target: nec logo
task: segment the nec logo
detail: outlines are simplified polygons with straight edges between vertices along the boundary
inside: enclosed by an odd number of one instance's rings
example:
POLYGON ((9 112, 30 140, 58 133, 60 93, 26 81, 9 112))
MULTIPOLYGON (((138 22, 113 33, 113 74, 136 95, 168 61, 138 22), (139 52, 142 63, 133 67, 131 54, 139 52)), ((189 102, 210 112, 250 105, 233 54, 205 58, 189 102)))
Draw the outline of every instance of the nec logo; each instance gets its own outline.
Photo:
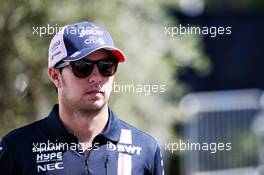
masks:
POLYGON ((118 144, 116 145, 110 142, 107 142, 107 149, 110 151, 116 151, 125 153, 134 154, 140 155, 141 153, 142 148, 137 146, 130 145, 118 144))
POLYGON ((52 171, 58 169, 64 169, 63 164, 63 162, 55 162, 57 163, 53 163, 41 165, 37 165, 37 168, 38 172, 43 171, 41 172, 46 171, 52 171))
POLYGON ((48 171, 64 169, 62 159, 62 152, 54 152, 50 153, 47 153, 37 154, 36 159, 37 166, 37 170, 38 172, 43 171, 48 171), (54 162, 55 163, 50 163, 50 162, 54 162), (46 164, 43 164, 44 163, 46 164))

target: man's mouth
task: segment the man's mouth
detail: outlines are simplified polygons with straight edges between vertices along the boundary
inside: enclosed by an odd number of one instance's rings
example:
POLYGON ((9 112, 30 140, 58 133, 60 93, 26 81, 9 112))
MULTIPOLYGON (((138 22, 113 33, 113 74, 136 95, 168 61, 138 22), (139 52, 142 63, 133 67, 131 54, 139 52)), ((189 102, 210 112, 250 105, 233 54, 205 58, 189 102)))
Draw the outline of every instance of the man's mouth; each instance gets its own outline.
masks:
POLYGON ((90 90, 85 93, 88 94, 96 94, 101 93, 102 95, 103 91, 98 89, 97 89, 95 90, 90 90))

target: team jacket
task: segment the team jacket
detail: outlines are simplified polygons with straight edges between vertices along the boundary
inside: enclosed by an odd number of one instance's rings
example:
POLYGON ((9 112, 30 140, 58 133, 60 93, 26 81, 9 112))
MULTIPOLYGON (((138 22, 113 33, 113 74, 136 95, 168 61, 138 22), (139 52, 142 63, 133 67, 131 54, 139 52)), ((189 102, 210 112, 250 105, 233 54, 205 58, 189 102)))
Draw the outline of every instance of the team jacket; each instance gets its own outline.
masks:
POLYGON ((58 105, 55 105, 48 117, 18 129, 13 130, 2 139, 0 145, 0 174, 7 175, 70 175, 160 175, 164 174, 162 161, 159 147, 157 143, 152 137, 117 118, 113 112, 109 109, 109 117, 106 131, 100 134, 95 137, 87 154, 84 154, 82 145, 75 136, 69 133, 64 127, 58 115, 58 105))

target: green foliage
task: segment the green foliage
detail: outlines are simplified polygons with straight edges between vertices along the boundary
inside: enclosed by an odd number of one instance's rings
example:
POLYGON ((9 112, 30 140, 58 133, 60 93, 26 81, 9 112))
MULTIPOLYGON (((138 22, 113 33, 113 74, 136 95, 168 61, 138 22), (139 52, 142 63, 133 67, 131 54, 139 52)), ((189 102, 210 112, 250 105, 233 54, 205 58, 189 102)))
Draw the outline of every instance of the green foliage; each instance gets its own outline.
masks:
POLYGON ((115 81, 116 84, 148 85, 164 85, 166 92, 144 95, 147 93, 113 93, 110 104, 114 111, 125 120, 153 134, 161 143, 165 139, 171 134, 170 127, 179 116, 177 110, 177 102, 186 90, 184 86, 174 78, 177 69, 181 66, 187 65, 200 68, 206 65, 199 50, 200 40, 191 36, 182 36, 171 38, 164 34, 164 28, 175 24, 166 13, 164 6, 168 3, 174 6, 173 1, 155 2, 149 0, 145 1, 134 0, 124 1, 119 0, 107 1, 80 0, 74 2, 69 0, 63 1, 40 1, 30 0, 14 1, 0 1, 0 34, 2 38, 0 45, 0 72, 1 76, 0 93, 0 120, 1 124, 0 131, 0 137, 11 129, 25 124, 47 115, 52 105, 57 102, 57 95, 47 75, 47 62, 49 42, 53 35, 46 35, 40 36, 35 33, 33 29, 37 27, 47 27, 48 25, 57 27, 85 20, 92 21, 101 25, 108 29, 112 36, 117 47, 124 51, 127 56, 127 62, 119 65, 119 69, 115 81))

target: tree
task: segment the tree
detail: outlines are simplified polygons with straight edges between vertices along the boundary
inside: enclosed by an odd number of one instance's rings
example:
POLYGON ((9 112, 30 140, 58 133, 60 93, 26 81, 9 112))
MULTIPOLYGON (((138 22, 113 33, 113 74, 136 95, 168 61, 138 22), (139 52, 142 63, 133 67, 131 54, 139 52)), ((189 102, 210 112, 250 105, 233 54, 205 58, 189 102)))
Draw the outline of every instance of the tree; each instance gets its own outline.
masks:
POLYGON ((192 36, 170 36, 165 30, 176 24, 166 13, 166 5, 175 5, 172 0, 160 2, 144 1, 129 1, 125 2, 120 0, 106 1, 89 1, 81 0, 73 2, 69 0, 63 1, 25 1, 0 1, 0 33, 2 40, 0 47, 0 72, 1 76, 0 93, 0 117, 0 137, 10 130, 26 124, 48 114, 51 107, 56 101, 56 93, 47 75, 47 56, 49 43, 54 33, 63 25, 86 20, 92 21, 105 27, 111 34, 117 47, 124 51, 127 57, 127 63, 119 65, 119 69, 116 77, 114 90, 121 91, 112 94, 110 105, 121 118, 154 135, 161 144, 169 137, 173 135, 171 128, 172 124, 181 118, 180 114, 177 108, 177 103, 182 95, 187 91, 186 87, 175 79, 177 71, 180 67, 187 65, 198 68, 203 68, 207 65, 203 55, 200 50, 200 41, 198 37, 192 36), (135 89, 117 90, 128 86, 135 89))

